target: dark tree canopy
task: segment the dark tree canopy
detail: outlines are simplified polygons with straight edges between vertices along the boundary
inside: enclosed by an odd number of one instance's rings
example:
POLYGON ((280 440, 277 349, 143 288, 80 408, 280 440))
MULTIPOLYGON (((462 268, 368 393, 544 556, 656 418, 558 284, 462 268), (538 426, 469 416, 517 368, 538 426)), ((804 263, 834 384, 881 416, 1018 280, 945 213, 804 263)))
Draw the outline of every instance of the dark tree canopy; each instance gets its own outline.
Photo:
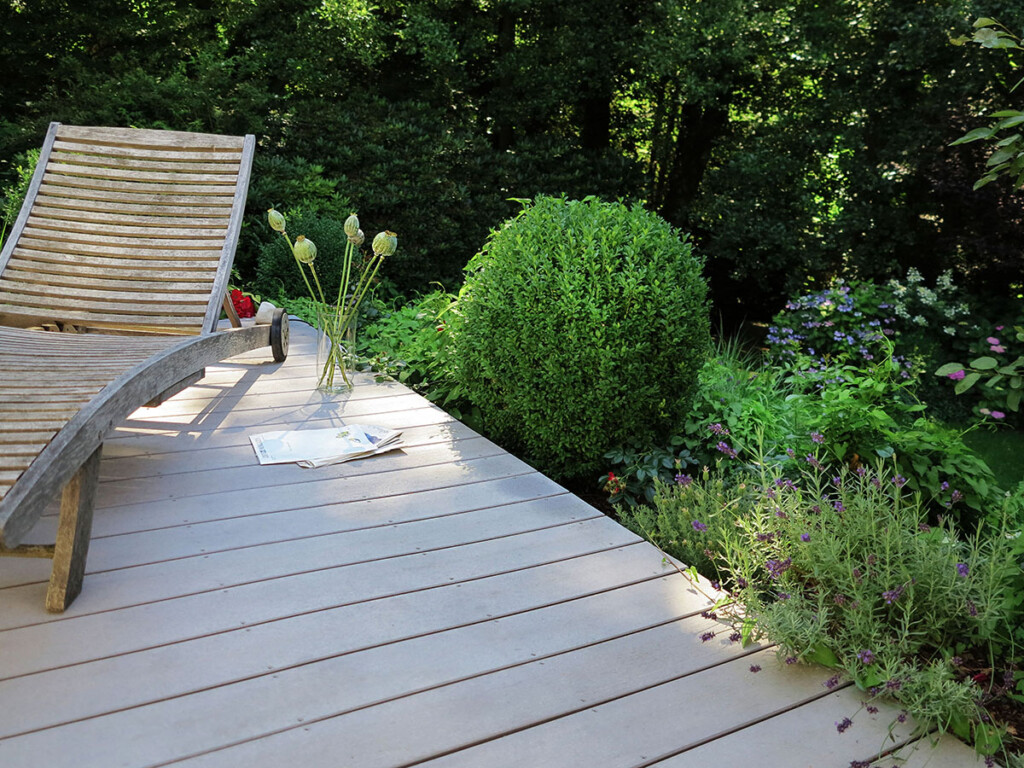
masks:
POLYGON ((971 191, 985 158, 981 147, 948 145, 995 108, 1019 108, 1023 90, 1009 93, 1010 61, 975 47, 950 45, 979 16, 996 16, 1014 31, 1024 26, 1024 10, 1016 0, 822 0, 816 3, 769 0, 384 0, 372 5, 362 0, 91 0, 0 0, 0 176, 10 180, 18 154, 37 146, 48 121, 256 133, 260 150, 250 198, 252 213, 237 264, 251 278, 263 232, 258 214, 270 206, 339 216, 355 205, 367 225, 399 231, 404 257, 388 263, 389 276, 406 290, 440 279, 452 288, 489 231, 517 208, 508 198, 550 193, 640 201, 693 235, 706 260, 715 302, 729 322, 768 317, 786 294, 842 270, 869 277, 888 277, 916 265, 926 276, 952 266, 980 290, 1006 294, 1024 271, 1020 195, 1002 183, 971 191))

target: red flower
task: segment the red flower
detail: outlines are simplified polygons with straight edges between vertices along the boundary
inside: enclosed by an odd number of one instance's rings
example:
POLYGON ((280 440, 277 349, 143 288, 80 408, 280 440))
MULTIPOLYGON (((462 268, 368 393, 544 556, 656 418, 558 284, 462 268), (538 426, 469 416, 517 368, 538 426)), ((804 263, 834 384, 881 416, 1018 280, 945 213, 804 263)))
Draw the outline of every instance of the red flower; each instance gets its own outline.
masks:
POLYGON ((240 318, 250 318, 255 316, 255 309, 254 304, 250 296, 243 295, 242 291, 234 288, 231 292, 231 300, 236 312, 240 318))

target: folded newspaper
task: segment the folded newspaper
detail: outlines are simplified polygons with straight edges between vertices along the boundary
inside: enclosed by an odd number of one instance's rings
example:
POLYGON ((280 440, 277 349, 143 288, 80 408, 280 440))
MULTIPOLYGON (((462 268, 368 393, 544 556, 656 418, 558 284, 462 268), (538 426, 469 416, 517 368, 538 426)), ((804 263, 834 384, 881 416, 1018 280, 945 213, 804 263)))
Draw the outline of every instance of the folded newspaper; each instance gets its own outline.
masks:
POLYGON ((268 432, 249 437, 261 465, 293 462, 304 468, 315 468, 387 452, 403 445, 399 440, 402 432, 371 425, 351 424, 338 428, 268 432))

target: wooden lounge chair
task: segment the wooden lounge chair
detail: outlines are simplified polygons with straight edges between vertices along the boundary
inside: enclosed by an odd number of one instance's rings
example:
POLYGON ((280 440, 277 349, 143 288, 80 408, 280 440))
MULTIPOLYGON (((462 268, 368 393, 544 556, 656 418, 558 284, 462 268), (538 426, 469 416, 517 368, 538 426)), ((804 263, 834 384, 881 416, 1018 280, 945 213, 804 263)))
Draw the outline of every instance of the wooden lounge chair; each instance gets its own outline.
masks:
POLYGON ((105 435, 139 406, 156 404, 202 377, 204 365, 250 350, 268 346, 276 362, 286 359, 288 338, 287 317, 278 309, 272 324, 242 327, 225 295, 245 204, 255 139, 166 131, 63 126, 57 122, 50 126, 26 200, 0 257, 0 554, 54 558, 46 609, 62 612, 80 592, 89 542, 100 452, 105 435), (61 496, 56 545, 20 545, 50 502, 61 496), (216 331, 223 303, 234 328, 216 331))

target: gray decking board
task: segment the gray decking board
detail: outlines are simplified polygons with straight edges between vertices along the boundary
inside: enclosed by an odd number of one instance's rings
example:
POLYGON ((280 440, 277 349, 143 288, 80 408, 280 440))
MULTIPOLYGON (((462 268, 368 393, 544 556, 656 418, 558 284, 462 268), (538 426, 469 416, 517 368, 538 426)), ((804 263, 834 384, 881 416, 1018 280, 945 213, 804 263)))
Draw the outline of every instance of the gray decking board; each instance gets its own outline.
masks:
MULTIPOLYGON (((833 722, 861 707, 855 688, 828 693, 823 669, 781 667, 772 650, 729 643, 726 630, 704 644, 698 635, 719 625, 698 615, 709 601, 652 548, 523 463, 396 383, 377 384, 364 374, 351 394, 328 400, 314 392, 315 360, 310 329, 295 323, 291 356, 284 365, 255 367, 240 357, 208 369, 206 379, 154 410, 138 411, 106 445, 88 577, 81 597, 64 615, 52 616, 40 607, 46 568, 20 559, 0 564, 0 752, 1 766, 267 766, 554 766, 701 766, 722 759, 783 768, 844 766, 878 755, 889 723, 859 715, 852 730, 837 736, 833 722), (320 427, 363 420, 407 430, 406 451, 318 470, 257 466, 247 436, 272 429, 320 427)), ((962 765, 971 752, 957 741, 944 741, 936 766, 962 765)), ((52 519, 43 518, 32 538, 52 536, 52 519)))

